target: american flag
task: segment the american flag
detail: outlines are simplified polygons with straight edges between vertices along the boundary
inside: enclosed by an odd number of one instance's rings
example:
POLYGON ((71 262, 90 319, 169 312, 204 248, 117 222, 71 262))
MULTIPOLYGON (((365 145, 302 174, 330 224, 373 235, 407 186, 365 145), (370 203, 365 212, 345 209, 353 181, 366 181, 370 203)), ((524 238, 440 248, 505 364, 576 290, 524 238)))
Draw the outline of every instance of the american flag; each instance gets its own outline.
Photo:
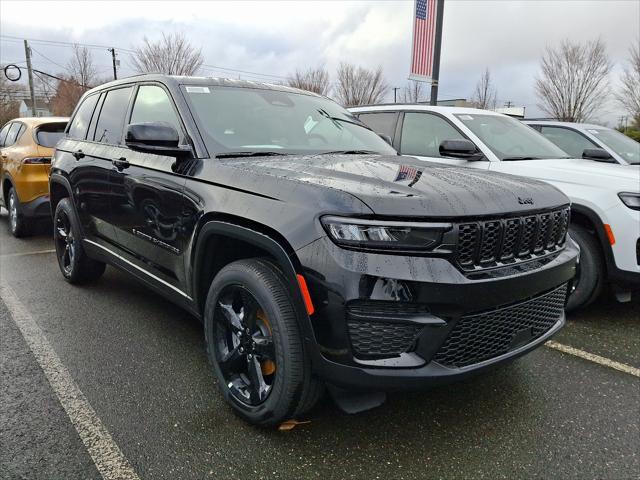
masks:
POLYGON ((439 0, 416 0, 415 5, 412 58, 410 76, 409 78, 425 81, 430 81, 432 76, 434 50, 436 27, 436 18, 437 4, 439 0))
POLYGON ((418 173, 417 168, 405 165, 400 165, 394 181, 396 182, 401 181, 411 181, 415 178, 418 173))

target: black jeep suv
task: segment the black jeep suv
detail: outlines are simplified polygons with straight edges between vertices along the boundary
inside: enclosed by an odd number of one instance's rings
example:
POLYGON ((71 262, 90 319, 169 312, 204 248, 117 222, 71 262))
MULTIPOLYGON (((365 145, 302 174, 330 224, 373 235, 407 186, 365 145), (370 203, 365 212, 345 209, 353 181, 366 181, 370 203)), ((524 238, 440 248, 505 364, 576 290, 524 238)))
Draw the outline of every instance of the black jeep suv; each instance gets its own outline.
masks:
POLYGON ((570 201, 554 187, 534 180, 421 162, 398 155, 384 140, 328 98, 290 88, 243 81, 149 75, 111 82, 87 92, 79 103, 52 161, 50 185, 58 263, 66 280, 77 284, 101 276, 107 263, 120 267, 202 319, 208 354, 223 396, 240 414, 253 423, 270 426, 311 409, 327 382, 334 391, 376 391, 422 387, 455 380, 518 356, 541 344, 563 326, 565 297, 575 270, 578 249, 566 236, 570 201))

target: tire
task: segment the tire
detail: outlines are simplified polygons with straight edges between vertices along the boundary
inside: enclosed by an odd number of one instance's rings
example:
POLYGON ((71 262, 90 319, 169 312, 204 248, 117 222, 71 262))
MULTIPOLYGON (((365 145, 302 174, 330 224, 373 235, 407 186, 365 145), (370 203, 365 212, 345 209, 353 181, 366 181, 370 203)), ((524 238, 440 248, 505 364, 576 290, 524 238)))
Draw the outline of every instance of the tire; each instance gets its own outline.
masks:
POLYGON ((10 232, 14 237, 19 238, 27 236, 30 234, 30 228, 25 222, 24 216, 20 212, 20 201, 14 187, 11 187, 8 193, 7 202, 7 209, 9 213, 8 218, 10 232))
POLYGON ((602 252, 600 246, 596 237, 581 226, 575 225, 571 225, 569 231, 571 238, 580 246, 580 259, 576 276, 574 281, 575 288, 569 297, 566 309, 567 313, 587 306, 597 299, 602 292, 605 282, 605 275, 606 271, 602 252))
POLYGON ((68 198, 64 198, 57 204, 54 216, 54 241, 58 263, 62 274, 66 281, 73 284, 79 284, 88 283, 97 280, 104 273, 106 265, 87 256, 82 246, 79 223, 72 205, 68 198))
POLYGON ((311 376, 310 360, 305 352, 296 312, 284 277, 277 267, 267 260, 259 259, 249 259, 234 262, 224 267, 215 277, 208 292, 205 309, 205 337, 208 357, 216 377, 218 386, 226 402, 246 421, 262 427, 273 427, 311 409, 320 396, 322 384, 311 376), (259 340, 265 345, 271 345, 272 351, 258 350, 251 346, 252 339, 259 340), (268 373, 263 369, 272 356, 274 360, 273 373, 268 373), (231 367, 229 358, 235 358, 231 367), (258 377, 258 383, 251 380, 258 377), (267 342, 261 339, 268 336, 267 342), (255 385, 262 386, 256 390, 255 385), (260 370, 254 367, 259 364, 260 370))

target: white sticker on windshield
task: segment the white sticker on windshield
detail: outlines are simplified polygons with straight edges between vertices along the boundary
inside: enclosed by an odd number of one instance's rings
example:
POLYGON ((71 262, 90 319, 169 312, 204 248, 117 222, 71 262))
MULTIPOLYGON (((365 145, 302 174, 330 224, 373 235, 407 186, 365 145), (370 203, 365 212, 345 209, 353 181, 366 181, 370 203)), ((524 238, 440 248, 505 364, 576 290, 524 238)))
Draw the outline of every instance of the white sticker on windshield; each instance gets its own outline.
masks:
POLYGON ((459 119, 463 120, 473 120, 473 117, 470 115, 459 115, 459 119))
POLYGON ((186 91, 189 93, 210 93, 210 91, 208 87, 200 86, 186 86, 186 91))
POLYGON ((304 129, 306 134, 310 134, 309 133, 319 122, 313 120, 312 116, 308 116, 304 124, 304 129))

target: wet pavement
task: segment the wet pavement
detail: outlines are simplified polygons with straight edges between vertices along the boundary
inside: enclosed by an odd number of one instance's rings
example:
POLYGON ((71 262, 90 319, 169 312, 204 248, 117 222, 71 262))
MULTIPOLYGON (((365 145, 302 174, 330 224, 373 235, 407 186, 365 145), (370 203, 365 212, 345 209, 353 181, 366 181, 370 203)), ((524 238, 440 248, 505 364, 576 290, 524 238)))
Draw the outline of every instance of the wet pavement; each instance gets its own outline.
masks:
MULTIPOLYGON (((0 215, 0 284, 9 286, 40 329, 140 479, 273 478, 371 479, 434 478, 520 478, 631 479, 640 476, 640 378, 545 346, 510 364, 466 382, 424 392, 392 394, 384 406, 358 415, 344 415, 327 398, 307 417, 312 422, 288 432, 266 431, 249 426, 233 414, 219 396, 205 356, 202 328, 196 319, 110 266, 101 281, 87 287, 74 287, 61 280, 50 239, 44 234, 17 241, 6 232, 6 215, 0 215)), ((5 304, 0 299, 0 479, 87 479, 102 478, 5 304)), ((555 341, 640 369, 640 301, 623 304, 605 299, 572 317, 555 341)))

